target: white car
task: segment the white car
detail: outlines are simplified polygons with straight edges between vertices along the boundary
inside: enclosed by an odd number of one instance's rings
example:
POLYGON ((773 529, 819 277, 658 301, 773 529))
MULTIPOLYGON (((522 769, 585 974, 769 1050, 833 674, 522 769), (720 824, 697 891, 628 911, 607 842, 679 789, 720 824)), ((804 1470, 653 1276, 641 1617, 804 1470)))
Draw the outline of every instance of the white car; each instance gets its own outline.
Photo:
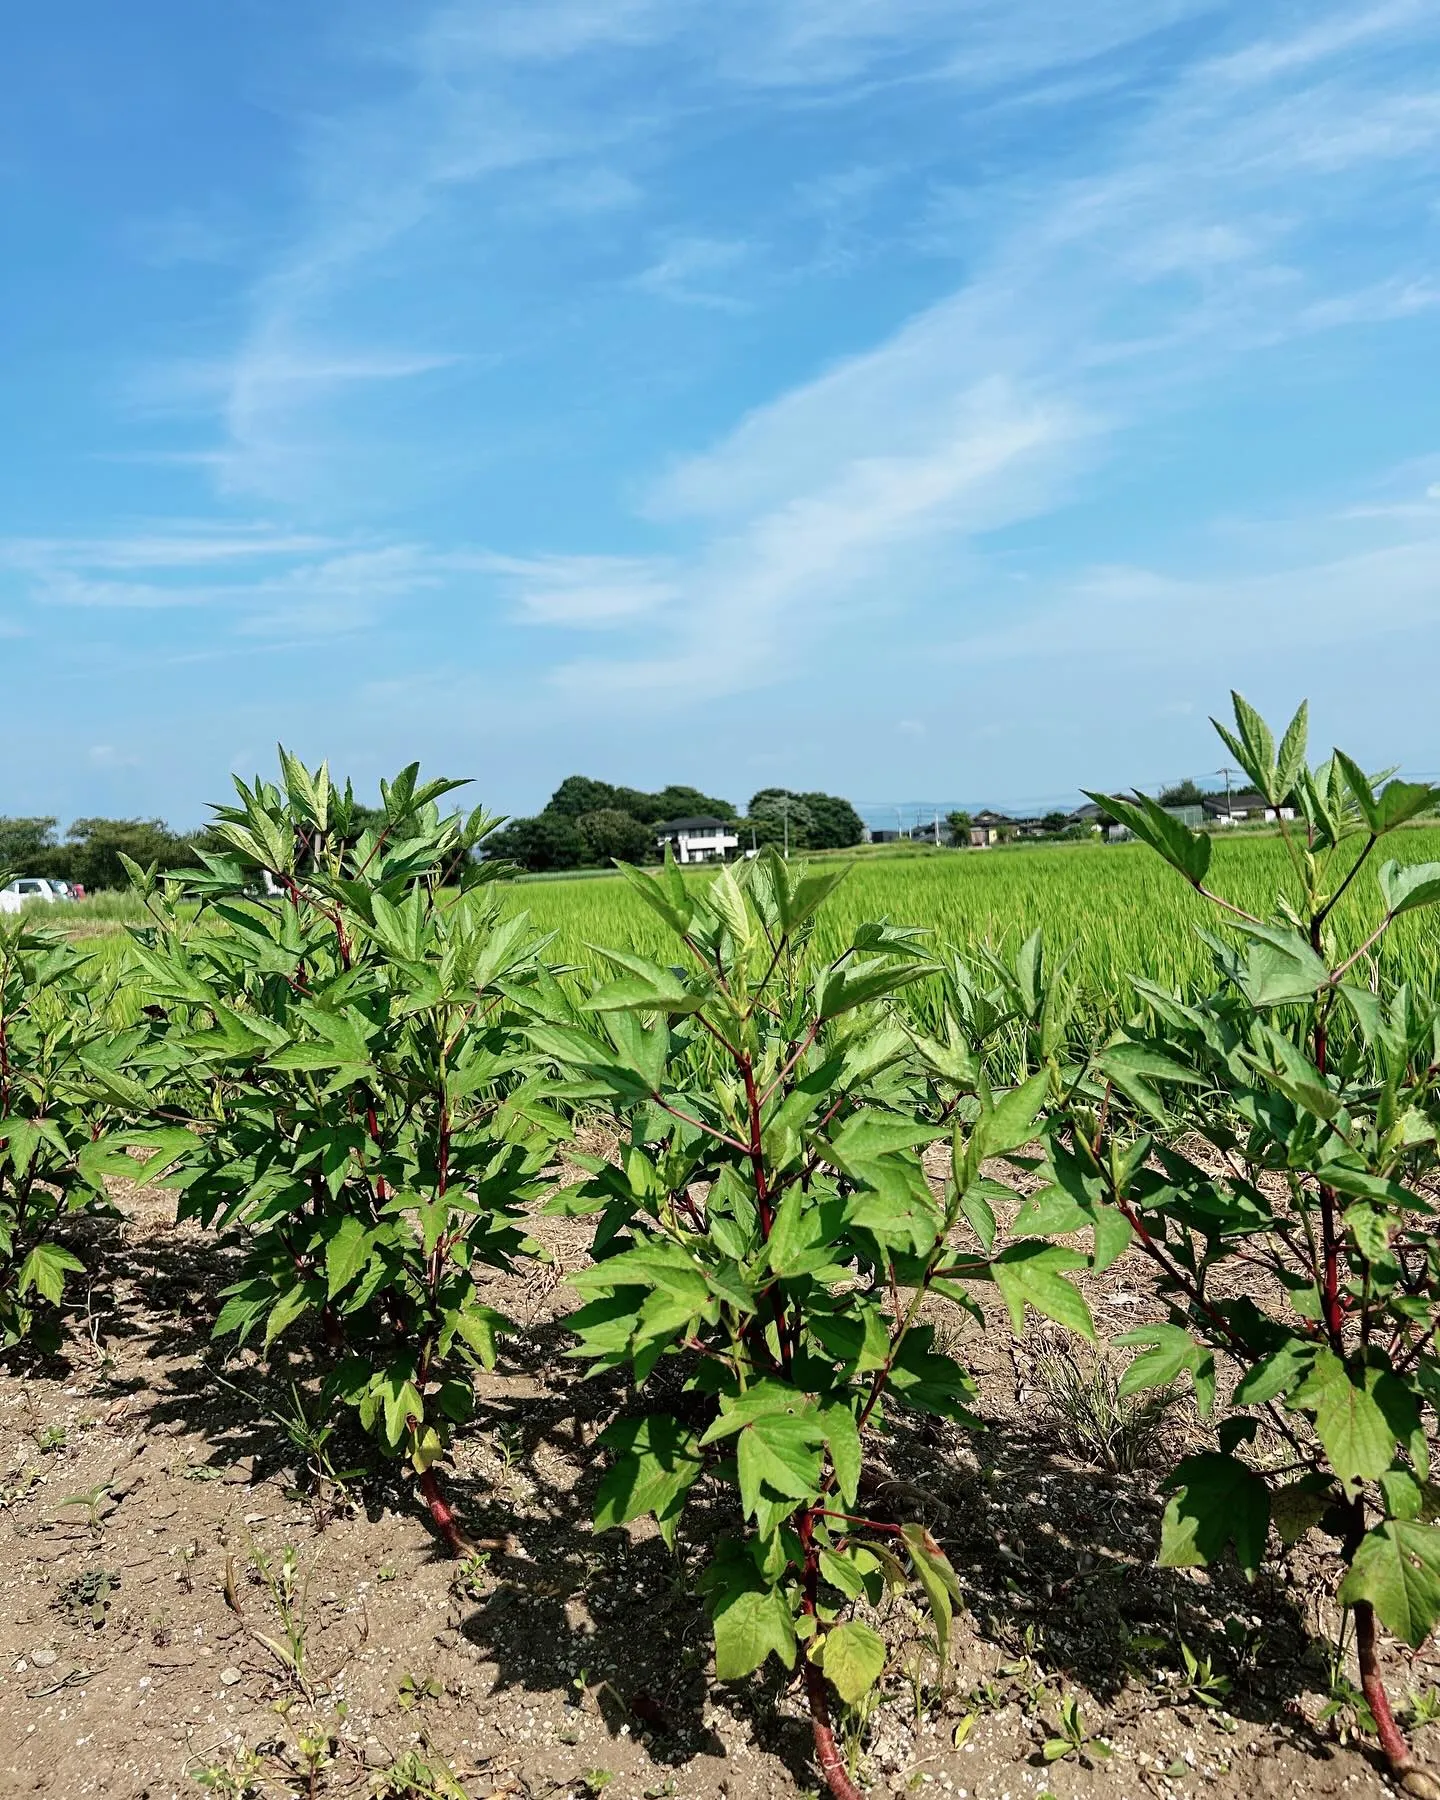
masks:
POLYGON ((34 878, 18 877, 0 890, 0 913, 18 913, 29 903, 53 904, 70 902, 73 897, 64 883, 46 878, 34 878))

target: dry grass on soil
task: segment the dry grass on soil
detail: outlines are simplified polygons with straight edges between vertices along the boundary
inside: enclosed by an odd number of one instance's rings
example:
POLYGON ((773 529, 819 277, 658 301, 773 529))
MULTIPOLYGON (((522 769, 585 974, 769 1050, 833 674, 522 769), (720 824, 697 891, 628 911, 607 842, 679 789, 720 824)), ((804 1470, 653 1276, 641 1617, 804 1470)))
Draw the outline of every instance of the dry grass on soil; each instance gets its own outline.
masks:
MULTIPOLYGON (((170 1197, 138 1188, 120 1196, 124 1222, 99 1226, 86 1256, 97 1277, 60 1360, 11 1367, 0 1380, 0 1796, 177 1796, 234 1793, 599 1799, 791 1795, 817 1787, 804 1704, 782 1670, 731 1688, 710 1679, 708 1626, 692 1588, 698 1549, 669 1553, 650 1526, 595 1536, 588 1526, 597 1432, 635 1397, 618 1381, 584 1378, 565 1356, 568 1295, 557 1274, 583 1256, 583 1229, 542 1220, 558 1268, 529 1283, 496 1281, 492 1298, 524 1326, 458 1454, 451 1487, 472 1534, 513 1538, 511 1548, 462 1569, 444 1555, 403 1483, 373 1472, 318 1482, 279 1421, 309 1361, 222 1354, 208 1334, 229 1265, 210 1237, 175 1225, 170 1197)), ((968 1596, 944 1671, 937 1666, 925 1616, 894 1598, 879 1622, 895 1655, 880 1704, 846 1738, 863 1781, 878 1793, 927 1791, 951 1800, 1379 1793, 1385 1786, 1369 1756, 1315 1723, 1329 1686, 1316 1609, 1333 1585, 1333 1557, 1302 1548, 1247 1586, 1234 1570, 1166 1571, 1153 1566, 1160 1511, 1154 1469, 1207 1436, 1186 1399, 1116 1427, 1113 1385, 1047 1330, 1016 1341, 998 1312, 984 1329, 948 1310, 943 1322, 981 1381, 981 1434, 929 1420, 880 1444, 871 1510, 928 1523, 958 1568, 968 1596), (1046 1766, 1039 1756, 1065 1698, 1078 1699, 1081 1736, 1107 1740, 1046 1766)), ((1086 1287, 1105 1334, 1163 1316, 1144 1266, 1130 1256, 1086 1287)), ((1429 1693, 1436 1662, 1390 1649, 1392 1692, 1429 1693)), ((322 1449, 336 1475, 367 1459, 343 1424, 322 1449)), ((696 1533, 722 1529, 719 1495, 692 1513, 696 1533)), ((1420 1729, 1418 1751, 1440 1752, 1433 1730, 1420 1729)), ((669 1404, 688 1404, 672 1377, 669 1404)))

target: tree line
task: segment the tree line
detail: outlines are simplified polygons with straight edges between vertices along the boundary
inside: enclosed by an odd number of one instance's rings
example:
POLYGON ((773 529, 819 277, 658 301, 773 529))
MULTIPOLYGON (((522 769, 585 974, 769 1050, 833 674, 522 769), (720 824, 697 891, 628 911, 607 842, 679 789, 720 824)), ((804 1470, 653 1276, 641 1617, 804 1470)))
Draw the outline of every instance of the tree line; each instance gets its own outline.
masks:
POLYGON ((176 833, 159 819, 110 819, 98 817, 76 819, 62 834, 56 817, 0 817, 0 875, 42 877, 80 884, 88 891, 126 888, 129 880, 121 856, 128 856, 144 868, 153 865, 164 871, 193 866, 197 850, 207 838, 206 832, 176 833))
MULTIPOLYGON (((538 816, 514 819, 487 841, 486 853, 535 872, 610 866, 614 860, 644 863, 658 858, 658 824, 683 817, 712 816, 732 823, 744 849, 787 842, 794 849, 840 849, 863 842, 864 823, 849 801, 822 793, 767 788, 753 795, 743 818, 732 803, 678 783, 650 793, 574 774, 562 781, 538 816)), ((78 818, 63 831, 56 816, 0 817, 0 875, 39 876, 79 884, 91 892, 129 886, 123 858, 162 871, 193 867, 198 852, 219 849, 210 827, 176 832, 160 819, 78 818)), ((382 816, 378 809, 355 805, 353 829, 358 833, 382 816)))
POLYGON ((487 842, 487 852, 535 872, 610 866, 611 861, 644 862, 658 858, 659 825, 679 818, 712 817, 731 823, 742 849, 761 848, 773 843, 803 849, 844 849, 864 841, 864 822, 848 800, 822 793, 766 787, 752 796, 743 817, 730 802, 685 785, 670 785, 652 794, 581 775, 567 776, 537 815, 512 820, 487 842))

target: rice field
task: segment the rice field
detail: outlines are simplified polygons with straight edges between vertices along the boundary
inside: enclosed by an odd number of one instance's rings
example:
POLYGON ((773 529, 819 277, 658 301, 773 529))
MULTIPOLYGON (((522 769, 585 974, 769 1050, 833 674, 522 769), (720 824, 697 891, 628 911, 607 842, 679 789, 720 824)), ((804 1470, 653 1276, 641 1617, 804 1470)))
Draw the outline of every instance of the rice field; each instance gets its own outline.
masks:
MULTIPOLYGON (((1131 1010, 1133 973, 1182 990, 1212 978, 1211 954, 1197 935, 1197 926, 1223 929, 1223 919, 1154 854, 1136 844, 1095 844, 854 858, 846 879, 828 903, 819 926, 821 947, 841 948, 858 923, 881 918, 930 930, 937 951, 1013 948, 1038 927, 1052 954, 1073 949, 1073 968, 1085 997, 1081 1011, 1097 1022, 1114 1022, 1131 1010)), ((583 971, 603 968, 593 945, 624 946, 668 963, 676 959, 663 927, 617 876, 519 881, 507 890, 507 903, 553 935, 552 958, 583 971)), ((1217 839, 1209 879, 1213 887, 1245 908, 1265 914, 1293 879, 1283 841, 1271 834, 1217 839)), ((131 897, 104 897, 66 914, 66 922, 107 971, 125 963, 128 923, 139 923, 144 912, 131 897)), ((1394 974, 1431 988, 1440 976, 1440 911, 1426 911, 1400 919, 1387 939, 1387 959, 1394 974)), ((1336 911, 1341 931, 1356 943, 1381 915, 1378 886, 1367 869, 1336 911)), ((1440 860, 1440 827, 1423 827, 1396 834, 1385 854, 1403 862, 1440 860)), ((712 876, 702 868, 686 878, 701 886, 712 876)), ((916 989, 913 1000, 924 1009, 924 989, 916 989)))
MULTIPOLYGON (((1186 987, 1213 974, 1209 951, 1195 932, 1199 924, 1215 928, 1223 918, 1155 854, 1134 843, 1003 849, 858 860, 822 915, 821 943, 839 948, 859 923, 882 918, 931 930, 938 950, 1013 947, 1038 928, 1055 953, 1074 947, 1076 974, 1100 1012, 1126 1004, 1127 977, 1137 972, 1168 986, 1186 987)), ((595 967, 594 944, 620 944, 657 956, 668 951, 664 928, 620 881, 556 881, 516 884, 514 903, 555 936, 554 953, 565 962, 595 967)), ((1267 914, 1294 877, 1279 836, 1254 835, 1216 842, 1209 880, 1214 889, 1251 911, 1267 914)), ((1440 971, 1440 936, 1435 913, 1420 912, 1398 921, 1389 941, 1400 971, 1428 985, 1440 971)), ((1336 912, 1342 931, 1363 934, 1380 918, 1379 890, 1372 875, 1364 870, 1336 912)), ((1430 827, 1399 833, 1386 854, 1402 862, 1440 860, 1440 829, 1430 827)))

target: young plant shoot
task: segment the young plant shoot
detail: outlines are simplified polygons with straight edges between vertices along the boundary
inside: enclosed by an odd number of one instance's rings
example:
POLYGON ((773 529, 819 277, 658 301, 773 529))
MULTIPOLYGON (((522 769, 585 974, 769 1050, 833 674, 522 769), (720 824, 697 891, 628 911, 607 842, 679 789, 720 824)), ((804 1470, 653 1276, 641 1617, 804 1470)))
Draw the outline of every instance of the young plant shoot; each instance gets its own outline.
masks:
POLYGON ((85 1272, 83 1262, 66 1242, 65 1221, 81 1211, 111 1211, 104 1180, 106 1172, 140 1178, 154 1161, 134 1162, 116 1151, 110 1135, 128 1121, 151 1111, 152 1095, 127 1069, 149 1033, 142 1027, 117 1031, 109 1014, 117 978, 98 976, 90 959, 24 913, 0 918, 0 1350, 27 1339, 45 1351, 59 1348, 59 1314, 68 1277, 85 1272))
POLYGON ((1206 1564, 1230 1547, 1251 1576, 1263 1559, 1270 1525, 1287 1546, 1315 1528, 1339 1538, 1345 1570, 1337 1596, 1350 1615, 1364 1701, 1390 1769, 1410 1792, 1434 1797, 1440 1784, 1412 1758, 1380 1674, 1376 1619, 1412 1648, 1422 1646, 1440 1615, 1440 1495, 1432 1484, 1427 1439, 1440 1390, 1440 1249, 1432 1207, 1440 1114, 1440 1012, 1434 990, 1395 980, 1386 955, 1388 934, 1440 900, 1440 864, 1405 861, 1403 826, 1438 798, 1428 785, 1371 777, 1340 751, 1309 768, 1303 706, 1277 746, 1263 719, 1237 694, 1234 729, 1216 728, 1279 824, 1289 856, 1290 884, 1262 917, 1209 888, 1210 842, 1142 799, 1096 797, 1214 904, 1219 929, 1208 934, 1219 985, 1192 1003, 1139 979, 1144 1022, 1118 1035, 1097 1060, 1072 1111, 1068 1147, 1052 1168, 1059 1188, 1080 1206, 1110 1208, 1134 1234, 1171 1300, 1170 1318, 1118 1340, 1143 1347, 1125 1377, 1130 1392, 1190 1374, 1207 1409, 1221 1374, 1234 1377, 1217 1450, 1185 1458, 1170 1477, 1160 1559, 1170 1565, 1206 1564), (1367 923, 1342 935, 1336 903, 1370 883, 1367 923), (1285 1456, 1255 1456, 1261 1426, 1285 1456))
MULTIPOLYGON (((569 1321, 593 1369, 630 1365, 642 1385, 663 1357, 682 1357, 692 1403, 683 1419, 666 1410, 620 1420, 603 1437, 614 1458, 598 1493, 597 1524, 614 1527, 649 1512, 672 1542, 690 1491, 703 1474, 733 1486, 739 1529, 723 1540, 703 1576, 720 1680, 746 1678, 774 1654, 787 1668, 802 1662, 818 1762, 834 1795, 851 1800, 856 1792, 831 1729, 829 1691, 858 1704, 886 1669, 886 1643, 854 1606, 914 1577, 932 1607, 942 1659, 959 1588, 948 1558, 923 1525, 869 1516, 864 1442, 904 1407, 966 1422, 973 1386, 964 1369, 936 1347, 921 1308, 938 1289, 972 1165, 984 1151, 957 1132, 955 1155, 962 1182, 937 1200, 917 1153, 951 1128, 917 1116, 923 1093, 912 1042, 888 1002, 902 988, 934 972, 921 932, 866 924, 840 954, 824 959, 813 950, 816 915, 845 872, 790 866, 770 849, 746 868, 721 870, 701 894, 671 865, 657 878, 626 868, 625 879, 675 935, 674 967, 608 948, 600 953, 615 972, 575 1009, 558 1008, 529 1028, 532 1044, 565 1072, 567 1095, 587 1095, 625 1122, 620 1161, 589 1160, 589 1179, 551 1203, 566 1212, 598 1214, 593 1265, 572 1277, 585 1302, 569 1321)), ((1011 1105, 988 1148, 1000 1152, 1028 1137, 1036 1094, 1011 1105)), ((982 1081, 983 1121, 998 1117, 982 1081)))
POLYGON ((497 822, 482 812, 442 817, 436 803, 459 783, 419 783, 413 766, 382 788, 382 812, 359 829, 352 795, 281 751, 283 786, 237 783, 241 804, 220 809, 213 831, 226 849, 202 856, 203 870, 166 886, 165 924, 136 948, 154 994, 172 1009, 175 1069, 188 1071, 198 1129, 171 1182, 182 1189, 181 1215, 246 1232, 246 1277, 229 1291, 215 1331, 272 1344, 307 1315, 318 1323, 332 1363, 326 1392, 353 1407, 383 1447, 412 1465, 437 1528, 457 1553, 466 1542, 436 1477, 451 1432, 472 1410, 469 1364, 492 1365, 504 1319, 484 1301, 480 1271, 507 1268, 530 1246, 519 1220, 565 1122, 527 1097, 516 1002, 539 977, 540 943, 522 913, 501 919, 494 866, 471 854, 497 822))

